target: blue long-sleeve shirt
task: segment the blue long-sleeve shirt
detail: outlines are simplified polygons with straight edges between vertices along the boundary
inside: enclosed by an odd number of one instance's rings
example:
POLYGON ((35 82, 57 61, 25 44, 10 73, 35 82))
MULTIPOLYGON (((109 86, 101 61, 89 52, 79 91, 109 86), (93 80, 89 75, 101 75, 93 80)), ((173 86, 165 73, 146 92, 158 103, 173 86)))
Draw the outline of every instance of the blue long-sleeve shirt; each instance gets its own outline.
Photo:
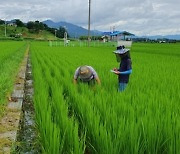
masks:
POLYGON ((131 74, 132 73, 132 69, 122 72, 119 73, 121 74, 131 74))
POLYGON ((132 63, 130 58, 123 58, 121 61, 120 66, 118 70, 120 73, 118 77, 119 81, 119 82, 124 83, 128 83, 129 81, 129 77, 132 72, 132 63))

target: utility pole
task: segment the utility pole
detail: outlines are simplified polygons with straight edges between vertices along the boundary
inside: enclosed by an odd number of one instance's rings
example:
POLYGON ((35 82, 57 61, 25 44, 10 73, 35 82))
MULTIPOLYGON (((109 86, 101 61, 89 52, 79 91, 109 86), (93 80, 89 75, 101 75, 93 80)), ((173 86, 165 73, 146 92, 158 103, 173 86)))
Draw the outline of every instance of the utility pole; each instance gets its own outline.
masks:
POLYGON ((5 21, 5 38, 7 34, 6 33, 7 33, 6 30, 6 19, 5 21))
POLYGON ((113 33, 115 30, 115 26, 113 26, 113 33))
POLYGON ((88 21, 88 48, 90 45, 90 16, 91 4, 91 0, 89 0, 89 8, 88 21))
POLYGON ((65 30, 64 35, 64 46, 67 46, 68 44, 67 36, 67 32, 65 30))
POLYGON ((55 40, 56 38, 57 30, 55 28, 55 40))

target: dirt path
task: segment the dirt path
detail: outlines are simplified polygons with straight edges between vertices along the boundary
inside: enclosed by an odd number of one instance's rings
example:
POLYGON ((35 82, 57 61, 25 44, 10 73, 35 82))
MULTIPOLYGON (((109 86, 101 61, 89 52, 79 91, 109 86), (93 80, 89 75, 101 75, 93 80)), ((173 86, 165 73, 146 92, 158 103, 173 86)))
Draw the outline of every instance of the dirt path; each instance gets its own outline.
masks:
POLYGON ((38 138, 37 130, 35 122, 35 114, 33 102, 33 92, 34 94, 32 75, 32 69, 29 55, 28 58, 26 73, 26 77, 24 91, 24 97, 23 101, 22 108, 21 120, 19 125, 19 129, 17 133, 16 145, 14 146, 16 147, 14 152, 13 153, 13 154, 20 153, 28 153, 35 154, 42 153, 39 151, 41 151, 39 143, 37 138, 38 138))

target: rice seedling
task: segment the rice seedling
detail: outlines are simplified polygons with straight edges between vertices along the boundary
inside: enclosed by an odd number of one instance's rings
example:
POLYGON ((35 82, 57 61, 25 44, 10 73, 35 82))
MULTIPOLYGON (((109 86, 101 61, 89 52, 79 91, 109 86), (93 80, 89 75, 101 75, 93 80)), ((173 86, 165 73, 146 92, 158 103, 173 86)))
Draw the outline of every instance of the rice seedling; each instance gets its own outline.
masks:
POLYGON ((89 48, 87 47, 49 47, 46 43, 33 42, 31 45, 31 54, 33 69, 34 88, 35 88, 34 100, 36 111, 37 122, 43 147, 45 153, 96 153, 100 154, 119 153, 179 153, 180 136, 179 107, 180 97, 178 93, 180 86, 179 79, 180 75, 180 61, 179 44, 134 44, 131 50, 131 54, 133 62, 133 73, 130 78, 130 82, 126 90, 122 93, 117 93, 117 77, 108 71, 113 67, 118 66, 115 57, 112 53, 114 47, 107 47, 97 46, 89 48), (93 66, 97 71, 102 83, 100 87, 91 88, 85 84, 73 85, 72 80, 75 70, 78 66, 87 64, 93 66), (169 52, 170 48, 174 51, 169 52))
POLYGON ((1 49, 0 52, 0 116, 3 114, 4 108, 3 106, 7 103, 7 96, 10 92, 11 93, 13 85, 14 85, 16 75, 17 75, 20 64, 23 59, 25 51, 27 47, 27 44, 24 42, 0 42, 1 49))

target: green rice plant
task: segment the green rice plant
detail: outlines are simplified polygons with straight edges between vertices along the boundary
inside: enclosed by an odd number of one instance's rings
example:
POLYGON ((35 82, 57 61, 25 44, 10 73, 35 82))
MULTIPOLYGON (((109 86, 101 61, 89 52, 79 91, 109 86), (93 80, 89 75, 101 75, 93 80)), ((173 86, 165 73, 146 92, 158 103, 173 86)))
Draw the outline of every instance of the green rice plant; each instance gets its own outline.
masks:
POLYGON ((0 68, 0 117, 3 113, 4 107, 2 107, 6 104, 7 100, 7 96, 10 92, 11 93, 15 80, 16 74, 17 76, 19 66, 23 59, 25 51, 26 51, 27 45, 25 42, 0 42, 1 49, 0 52, 0 63, 1 61, 0 68))
MULTIPOLYGON (((179 104, 180 97, 178 93, 180 86, 179 79, 180 69, 179 52, 180 44, 145 44, 141 43, 133 44, 131 51, 131 55, 133 63, 133 73, 130 78, 130 81, 126 90, 121 93, 117 93, 117 77, 108 71, 114 67, 118 67, 115 57, 112 52, 115 48, 110 46, 78 47, 74 46, 66 47, 49 47, 46 43, 33 42, 31 50, 33 69, 33 77, 35 81, 35 103, 37 106, 37 117, 40 112, 45 112, 39 117, 47 115, 51 118, 51 125, 56 124, 58 134, 65 134, 60 136, 60 141, 56 149, 64 149, 58 151, 61 153, 71 152, 72 153, 115 153, 144 153, 178 153, 180 150, 179 148, 180 140, 179 104), (72 81, 75 69, 81 65, 90 65, 94 67, 98 73, 102 83, 100 87, 98 86, 92 88, 85 84, 73 85, 72 81), (46 92, 43 97, 47 98, 44 101, 36 100, 39 96, 39 91, 44 88, 46 92), (49 109, 46 108, 40 111, 42 102, 47 102, 42 106, 49 106, 49 109), (39 85, 40 80, 43 80, 43 84, 39 85), (72 129, 75 129, 75 133, 73 133, 72 129), (67 149, 71 149, 69 152, 67 149), (75 149, 81 149, 80 151, 75 149)), ((40 128, 40 135, 44 130, 45 123, 36 121, 40 128)), ((43 144, 47 152, 53 145, 47 145, 43 144)))
POLYGON ((36 69, 33 64, 34 71, 33 71, 35 79, 35 89, 36 91, 36 85, 39 86, 44 86, 42 85, 38 85, 40 81, 44 81, 44 85, 46 85, 46 88, 44 88, 45 94, 46 92, 45 97, 41 95, 42 99, 41 98, 37 100, 36 99, 37 98, 39 98, 39 93, 35 92, 35 107, 38 112, 42 113, 42 115, 36 114, 39 129, 40 127, 40 139, 45 143, 42 145, 44 150, 43 153, 83 153, 84 149, 84 146, 83 137, 80 138, 78 135, 78 126, 74 120, 73 121, 73 116, 70 120, 68 117, 68 112, 67 107, 64 102, 63 97, 61 85, 62 84, 57 81, 59 80, 52 80, 53 76, 52 71, 45 65, 49 63, 48 59, 44 59, 40 58, 42 59, 37 59, 36 67, 39 64, 42 68, 43 73, 36 69), (40 121, 46 121, 47 117, 44 120, 44 114, 47 114, 48 112, 48 117, 50 122, 48 126, 45 126, 45 123, 40 121), (47 133, 46 128, 47 130, 52 131, 52 128, 56 133, 55 137, 52 133, 47 133), (48 106, 48 108, 45 107, 42 111, 41 108, 38 104, 44 104, 44 106, 48 106), (56 152, 53 150, 56 149, 56 152), (46 98, 46 100, 43 99, 46 98), (37 72, 37 77, 36 75, 37 72))

